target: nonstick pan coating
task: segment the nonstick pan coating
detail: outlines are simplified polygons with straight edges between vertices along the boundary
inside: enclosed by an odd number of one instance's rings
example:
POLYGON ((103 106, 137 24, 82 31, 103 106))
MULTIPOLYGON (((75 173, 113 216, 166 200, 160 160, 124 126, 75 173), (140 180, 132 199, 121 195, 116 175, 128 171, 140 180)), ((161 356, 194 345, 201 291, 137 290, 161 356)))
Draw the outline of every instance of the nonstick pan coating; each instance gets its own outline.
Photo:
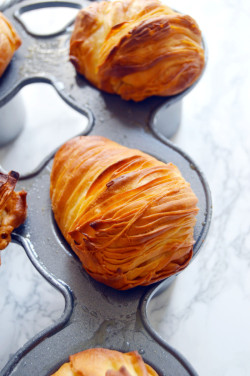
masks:
MULTIPOLYGON (((24 188, 28 193, 28 219, 13 235, 13 240, 22 245, 33 264, 46 279, 62 293, 65 299, 65 309, 61 318, 52 326, 43 331, 29 341, 7 364, 1 372, 0 376, 24 376, 36 374, 43 376, 49 375, 68 359, 68 355, 93 347, 103 347, 126 352, 136 350, 141 354, 146 362, 150 364, 163 376, 197 376, 196 372, 188 362, 156 334, 150 325, 147 316, 147 306, 151 298, 159 289, 166 288, 176 276, 171 277, 162 282, 146 287, 139 287, 124 292, 118 291, 94 281, 83 269, 79 261, 64 240, 54 222, 49 195, 51 155, 36 169, 21 177, 17 189, 24 188)), ((154 127, 158 109, 163 109, 166 114, 166 127, 177 123, 180 118, 180 106, 176 106, 172 120, 168 109, 177 104, 188 91, 178 96, 167 98, 150 98, 140 103, 126 102, 117 96, 101 93, 76 74, 73 68, 66 59, 69 34, 66 29, 57 35, 44 38, 30 35, 17 20, 24 7, 32 8, 34 3, 24 2, 9 9, 6 14, 11 20, 23 39, 23 45, 0 82, 0 105, 5 103, 17 93, 23 86, 32 82, 47 82, 54 86, 60 96, 71 106, 88 117, 89 123, 85 134, 102 135, 129 147, 140 149, 165 162, 173 162, 181 171, 186 180, 190 183, 199 200, 199 211, 194 233, 195 242, 193 258, 196 256, 207 235, 211 219, 211 198, 208 185, 202 173, 193 161, 181 150, 170 142, 166 137, 154 127), (48 51, 54 51, 53 59, 49 57, 48 51), (62 62, 58 70, 58 61, 62 62)), ((87 5, 88 1, 82 1, 81 5, 87 5)), ((67 2, 57 2, 58 6, 67 2)))

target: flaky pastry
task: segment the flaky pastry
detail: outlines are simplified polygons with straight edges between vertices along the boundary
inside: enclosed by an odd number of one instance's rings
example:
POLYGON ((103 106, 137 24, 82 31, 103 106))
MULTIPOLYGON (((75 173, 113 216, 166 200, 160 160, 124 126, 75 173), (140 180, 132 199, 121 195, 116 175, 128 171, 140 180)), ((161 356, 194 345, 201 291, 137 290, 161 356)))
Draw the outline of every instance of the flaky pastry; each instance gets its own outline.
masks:
POLYGON ((0 77, 1 77, 11 60, 16 50, 20 47, 21 43, 21 40, 17 33, 14 29, 11 24, 4 15, 0 12, 0 77))
POLYGON ((171 163, 166 164, 138 150, 127 148, 103 137, 95 136, 82 136, 70 140, 60 148, 55 157, 51 174, 51 185, 50 192, 55 219, 62 233, 71 247, 78 256, 87 272, 95 279, 114 288, 124 290, 139 285, 147 285, 165 278, 182 270, 189 262, 192 256, 193 244, 193 232, 198 208, 196 207, 197 199, 190 186, 185 180, 176 166, 171 163))
POLYGON ((23 223, 26 217, 27 210, 26 197, 26 191, 15 192, 14 190, 19 176, 17 172, 12 171, 8 174, 4 174, 0 172, 0 251, 7 247, 11 239, 11 235, 12 231, 23 223))
POLYGON ((201 32, 195 20, 189 16, 178 13, 163 4, 158 0, 120 0, 112 2, 107 1, 95 2, 78 13, 70 42, 70 59, 78 72, 86 77, 93 85, 106 92, 119 94, 123 99, 128 100, 140 101, 153 95, 162 96, 168 96, 178 94, 193 84, 199 78, 204 66, 204 53, 202 42, 201 32))
POLYGON ((64 363, 57 372, 51 376, 128 376, 159 376, 149 365, 145 364, 141 356, 136 351, 127 353, 123 353, 118 351, 101 348, 97 348, 93 349, 89 349, 70 356, 70 363, 64 363))

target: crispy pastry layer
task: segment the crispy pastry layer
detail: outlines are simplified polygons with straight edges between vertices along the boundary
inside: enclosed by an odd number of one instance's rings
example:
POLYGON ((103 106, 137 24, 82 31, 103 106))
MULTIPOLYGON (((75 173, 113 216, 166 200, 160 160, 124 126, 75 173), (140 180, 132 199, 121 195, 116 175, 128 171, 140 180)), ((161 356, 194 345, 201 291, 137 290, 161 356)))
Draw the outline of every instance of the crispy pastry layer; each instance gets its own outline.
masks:
POLYGON ((15 51, 19 48, 21 44, 21 40, 9 21, 7 19, 0 11, 0 77, 1 77, 11 60, 15 51))
POLYGON ((105 138, 97 136, 82 136, 71 140, 62 146, 55 156, 51 176, 51 193, 52 207, 56 221, 64 236, 81 261, 85 269, 93 278, 114 288, 124 290, 139 285, 147 285, 165 278, 183 269, 189 262, 192 256, 193 242, 193 230, 196 221, 195 217, 198 210, 196 206, 197 199, 190 186, 181 175, 180 171, 171 163, 166 164, 138 150, 127 148, 105 138))
POLYGON ((77 16, 74 29, 70 43, 70 59, 75 66, 77 71, 82 74, 94 85, 100 89, 110 93, 116 93, 126 100, 140 101, 152 95, 165 96, 178 94, 193 84, 201 74, 204 66, 204 52, 202 46, 201 33, 197 24, 190 16, 179 14, 163 4, 158 0, 125 0, 110 2, 106 1, 95 2, 86 8, 81 10, 77 16))
POLYGON ((100 348, 96 348, 83 351, 79 353, 70 356, 70 362, 62 365, 58 371, 51 376, 77 376, 81 375, 88 376, 159 376, 149 365, 145 364, 142 358, 136 351, 127 353, 122 353, 118 351, 100 348))
POLYGON ((0 172, 0 251, 7 247, 11 239, 11 235, 12 231, 23 223, 26 217, 27 210, 26 197, 26 191, 15 192, 14 190, 19 176, 17 172, 11 171, 8 175, 0 172))

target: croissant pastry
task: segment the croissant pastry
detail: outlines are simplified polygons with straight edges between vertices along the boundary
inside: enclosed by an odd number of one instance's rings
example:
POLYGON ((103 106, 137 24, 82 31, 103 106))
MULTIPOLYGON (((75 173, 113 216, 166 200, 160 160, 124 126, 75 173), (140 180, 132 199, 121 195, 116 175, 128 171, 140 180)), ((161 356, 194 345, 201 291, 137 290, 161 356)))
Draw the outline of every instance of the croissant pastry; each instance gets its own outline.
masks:
POLYGON ((140 101, 153 95, 162 96, 168 96, 178 94, 193 84, 199 78, 204 66, 204 51, 202 47, 201 32, 195 20, 189 16, 178 13, 163 4, 158 0, 121 0, 112 2, 107 1, 95 2, 78 13, 70 42, 70 59, 79 73, 83 75, 96 87, 106 92, 119 94, 123 99, 128 100, 140 101))
POLYGON ((21 40, 20 38, 14 29, 11 24, 4 15, 0 12, 0 77, 2 76, 4 72, 11 60, 13 56, 15 51, 19 48, 21 44, 21 40))
POLYGON ((93 349, 89 349, 70 356, 70 363, 64 363, 57 372, 51 376, 76 376, 80 375, 89 376, 159 376, 149 365, 145 364, 142 358, 136 351, 127 353, 122 353, 118 351, 101 348, 97 348, 93 349))
POLYGON ((15 192, 14 190, 19 176, 17 172, 12 171, 8 174, 4 174, 0 172, 0 251, 7 247, 11 239, 11 234, 13 230, 22 224, 25 220, 27 212, 26 195, 26 191, 15 192))
POLYGON ((166 164, 138 150, 127 148, 103 137, 95 136, 82 136, 70 140, 60 148, 55 157, 52 168, 50 192, 55 219, 62 233, 71 247, 78 256, 87 272, 95 279, 114 288, 124 290, 140 285, 147 285, 165 278, 182 270, 189 262, 192 256, 193 244, 193 232, 198 208, 196 207, 197 199, 190 186, 181 175, 180 171, 171 163, 166 164))

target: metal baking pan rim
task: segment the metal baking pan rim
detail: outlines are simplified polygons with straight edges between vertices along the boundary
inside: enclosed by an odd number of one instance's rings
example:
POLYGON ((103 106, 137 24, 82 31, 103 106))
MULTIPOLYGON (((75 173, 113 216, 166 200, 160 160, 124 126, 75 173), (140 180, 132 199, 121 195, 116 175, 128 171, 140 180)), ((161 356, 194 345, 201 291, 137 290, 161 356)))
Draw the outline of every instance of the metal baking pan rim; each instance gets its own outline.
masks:
POLYGON ((15 367, 21 359, 24 356, 42 341, 45 339, 61 330, 67 323, 72 315, 74 303, 74 296, 73 292, 68 285, 61 280, 54 278, 52 274, 43 267, 36 254, 31 243, 28 239, 23 237, 17 233, 13 232, 12 235, 12 242, 22 246, 31 262, 36 269, 41 275, 45 279, 55 288, 63 295, 65 302, 65 306, 63 314, 57 319, 57 321, 35 335, 22 346, 9 360, 4 367, 0 372, 0 375, 7 376, 13 371, 15 367))

